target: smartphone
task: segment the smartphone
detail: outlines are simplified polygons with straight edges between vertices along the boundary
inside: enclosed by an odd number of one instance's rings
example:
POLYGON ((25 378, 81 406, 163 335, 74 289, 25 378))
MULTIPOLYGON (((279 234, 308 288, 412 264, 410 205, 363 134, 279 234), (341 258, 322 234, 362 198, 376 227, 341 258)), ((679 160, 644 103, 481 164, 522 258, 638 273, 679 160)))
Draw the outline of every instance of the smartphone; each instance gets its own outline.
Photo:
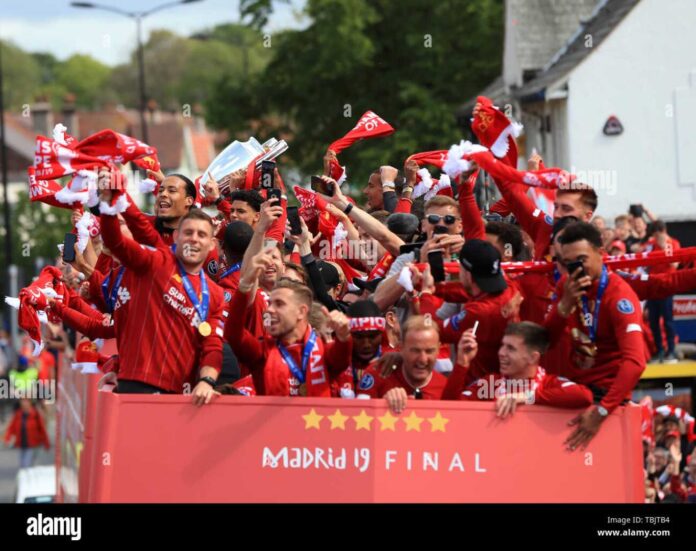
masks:
POLYGON ((66 233, 65 236, 63 246, 63 254, 62 258, 64 262, 69 263, 75 261, 75 252, 74 248, 77 241, 77 235, 73 233, 66 233))
POLYGON ((316 192, 329 196, 334 196, 334 187, 332 183, 328 183, 324 181, 321 177, 317 176, 311 176, 311 188, 316 192))
POLYGON ((431 273, 435 282, 441 282, 445 280, 445 273, 443 255, 443 251, 430 251, 428 254, 428 261, 430 268, 431 273))
POLYGON ((644 210, 641 204, 633 204, 629 206, 629 214, 633 216, 634 217, 639 218, 643 216, 644 210))
POLYGON ((287 208, 287 218, 290 223, 290 233, 293 235, 299 235, 302 233, 302 229, 301 222, 299 214, 299 210, 297 206, 291 206, 287 208))
POLYGON ((420 250, 425 243, 425 241, 419 241, 421 242, 408 243, 400 246, 399 254, 401 255, 413 252, 417 257, 417 251, 420 250))
POLYGON ((579 279, 586 276, 586 272, 584 271, 584 267, 582 261, 575 261, 565 264, 569 274, 569 276, 574 273, 579 269, 579 273, 575 277, 579 279))
POLYGON ((447 227, 438 225, 434 227, 433 231, 433 235, 444 234, 448 234, 449 232, 447 227))
POLYGON ((274 188, 274 177, 276 165, 275 161, 262 161, 261 166, 261 176, 260 187, 264 189, 269 189, 274 188))
POLYGON ((274 188, 270 188, 272 189, 267 189, 267 200, 271 201, 273 206, 280 206, 281 202, 281 197, 282 193, 280 189, 274 188))

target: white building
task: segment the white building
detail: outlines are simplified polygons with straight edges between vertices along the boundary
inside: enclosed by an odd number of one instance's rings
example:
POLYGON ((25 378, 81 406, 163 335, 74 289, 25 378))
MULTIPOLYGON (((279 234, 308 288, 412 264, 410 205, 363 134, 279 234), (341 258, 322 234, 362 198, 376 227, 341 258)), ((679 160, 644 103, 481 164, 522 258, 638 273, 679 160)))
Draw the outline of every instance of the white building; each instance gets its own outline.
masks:
MULTIPOLYGON (((525 125, 525 133, 520 142, 520 155, 528 156, 533 146, 542 154, 548 166, 560 166, 574 172, 597 189, 600 202, 598 213, 608 218, 627 212, 629 203, 643 203, 658 216, 668 221, 696 220, 696 45, 696 0, 602 0, 598 2, 541 0, 507 0, 504 66, 503 75, 483 92, 499 104, 512 103, 514 116, 525 125), (534 15, 539 10, 547 15, 540 20, 548 24, 550 14, 564 26, 576 16, 578 22, 561 47, 550 57, 540 71, 534 71, 525 37, 542 32, 534 15), (604 132, 612 116, 610 124, 618 133, 604 132)), ((474 105, 471 101, 459 111, 462 116, 474 105)), ((536 47, 535 52, 540 55, 544 48, 536 47)))

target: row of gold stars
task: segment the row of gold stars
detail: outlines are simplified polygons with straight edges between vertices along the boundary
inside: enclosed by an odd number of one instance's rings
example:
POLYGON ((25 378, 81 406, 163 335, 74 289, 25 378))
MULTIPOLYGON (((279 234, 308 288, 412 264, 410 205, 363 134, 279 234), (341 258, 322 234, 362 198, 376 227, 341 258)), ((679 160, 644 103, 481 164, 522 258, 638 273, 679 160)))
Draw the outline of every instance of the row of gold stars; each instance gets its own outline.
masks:
MULTIPOLYGON (((352 418, 355 430, 372 430, 372 423, 376 416, 369 416, 363 409, 357 416, 344 415, 338 408, 332 415, 319 415, 313 407, 310 412, 302 416, 305 422, 305 429, 321 429, 321 423, 324 418, 328 419, 331 430, 346 430, 346 422, 352 418)), ((421 425, 424 421, 428 421, 431 432, 441 431, 445 432, 445 427, 449 420, 445 418, 438 412, 432 417, 419 417, 414 410, 407 417, 396 417, 388 411, 383 415, 376 417, 380 424, 380 431, 390 430, 396 432, 396 425, 401 420, 406 426, 406 431, 421 431, 421 425)))

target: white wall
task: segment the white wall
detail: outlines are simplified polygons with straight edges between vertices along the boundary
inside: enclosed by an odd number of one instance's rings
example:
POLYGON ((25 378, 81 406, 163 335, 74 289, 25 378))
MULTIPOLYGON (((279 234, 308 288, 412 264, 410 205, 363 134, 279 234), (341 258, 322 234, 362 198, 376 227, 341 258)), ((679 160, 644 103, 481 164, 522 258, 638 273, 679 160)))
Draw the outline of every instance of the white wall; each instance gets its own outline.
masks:
MULTIPOLYGON (((600 205, 598 213, 604 216, 613 216, 626 211, 629 203, 643 203, 657 215, 668 220, 683 219, 696 219, 696 181, 688 182, 693 171, 684 169, 684 163, 696 162, 696 151, 691 152, 691 160, 683 158, 683 145, 680 171, 677 162, 677 122, 679 122, 680 142, 684 143, 686 127, 696 133, 696 120, 688 121, 676 119, 695 116, 692 109, 682 109, 680 113, 673 112, 676 88, 689 86, 689 75, 696 67, 696 0, 642 0, 605 40, 572 73, 569 80, 568 114, 569 168, 575 170, 609 171, 595 175, 605 177, 604 189, 599 189, 600 205), (624 133, 618 136, 605 136, 601 131, 609 115, 616 115, 624 126, 624 133)), ((696 84, 691 90, 696 95, 696 84)))

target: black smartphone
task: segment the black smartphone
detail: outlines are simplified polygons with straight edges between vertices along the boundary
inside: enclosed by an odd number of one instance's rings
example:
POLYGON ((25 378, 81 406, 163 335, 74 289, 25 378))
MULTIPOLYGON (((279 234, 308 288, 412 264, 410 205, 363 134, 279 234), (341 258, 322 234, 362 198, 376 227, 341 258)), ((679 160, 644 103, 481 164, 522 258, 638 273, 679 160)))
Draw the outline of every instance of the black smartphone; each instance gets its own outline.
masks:
POLYGON ((261 176, 260 187, 264 189, 269 189, 274 188, 274 177, 276 165, 275 161, 262 161, 261 166, 261 176))
POLYGON ((415 254, 419 250, 420 250, 425 243, 423 240, 419 242, 409 243, 400 246, 399 254, 401 255, 413 252, 415 254))
POLYGON ((438 225, 433 228, 433 235, 446 234, 450 233, 449 232, 447 227, 438 225))
POLYGON ((634 217, 639 218, 643 216, 644 210, 641 204, 633 204, 629 206, 629 214, 634 217))
POLYGON ((302 233, 302 229, 301 222, 299 214, 299 210, 297 206, 291 206, 287 208, 287 218, 290 223, 290 233, 293 235, 299 235, 302 233))
POLYGON ((311 178, 311 188, 316 192, 329 196, 334 196, 334 187, 332 183, 328 183, 324 181, 321 177, 313 175, 311 178))
POLYGON ((444 266, 443 251, 432 251, 428 252, 428 261, 430 268, 431 273, 435 282, 441 282, 445 280, 445 271, 444 266))
POLYGON ((77 235, 72 233, 66 233, 65 236, 63 246, 63 253, 62 258, 64 262, 69 263, 75 261, 75 252, 74 248, 77 241, 77 235))
POLYGON ((579 271, 575 277, 577 280, 587 275, 584 268, 582 261, 574 261, 566 264, 566 267, 570 276, 579 270, 579 271))
POLYGON ((271 201, 273 206, 280 206, 281 202, 281 197, 282 193, 280 189, 276 188, 272 188, 267 190, 267 200, 271 201))

